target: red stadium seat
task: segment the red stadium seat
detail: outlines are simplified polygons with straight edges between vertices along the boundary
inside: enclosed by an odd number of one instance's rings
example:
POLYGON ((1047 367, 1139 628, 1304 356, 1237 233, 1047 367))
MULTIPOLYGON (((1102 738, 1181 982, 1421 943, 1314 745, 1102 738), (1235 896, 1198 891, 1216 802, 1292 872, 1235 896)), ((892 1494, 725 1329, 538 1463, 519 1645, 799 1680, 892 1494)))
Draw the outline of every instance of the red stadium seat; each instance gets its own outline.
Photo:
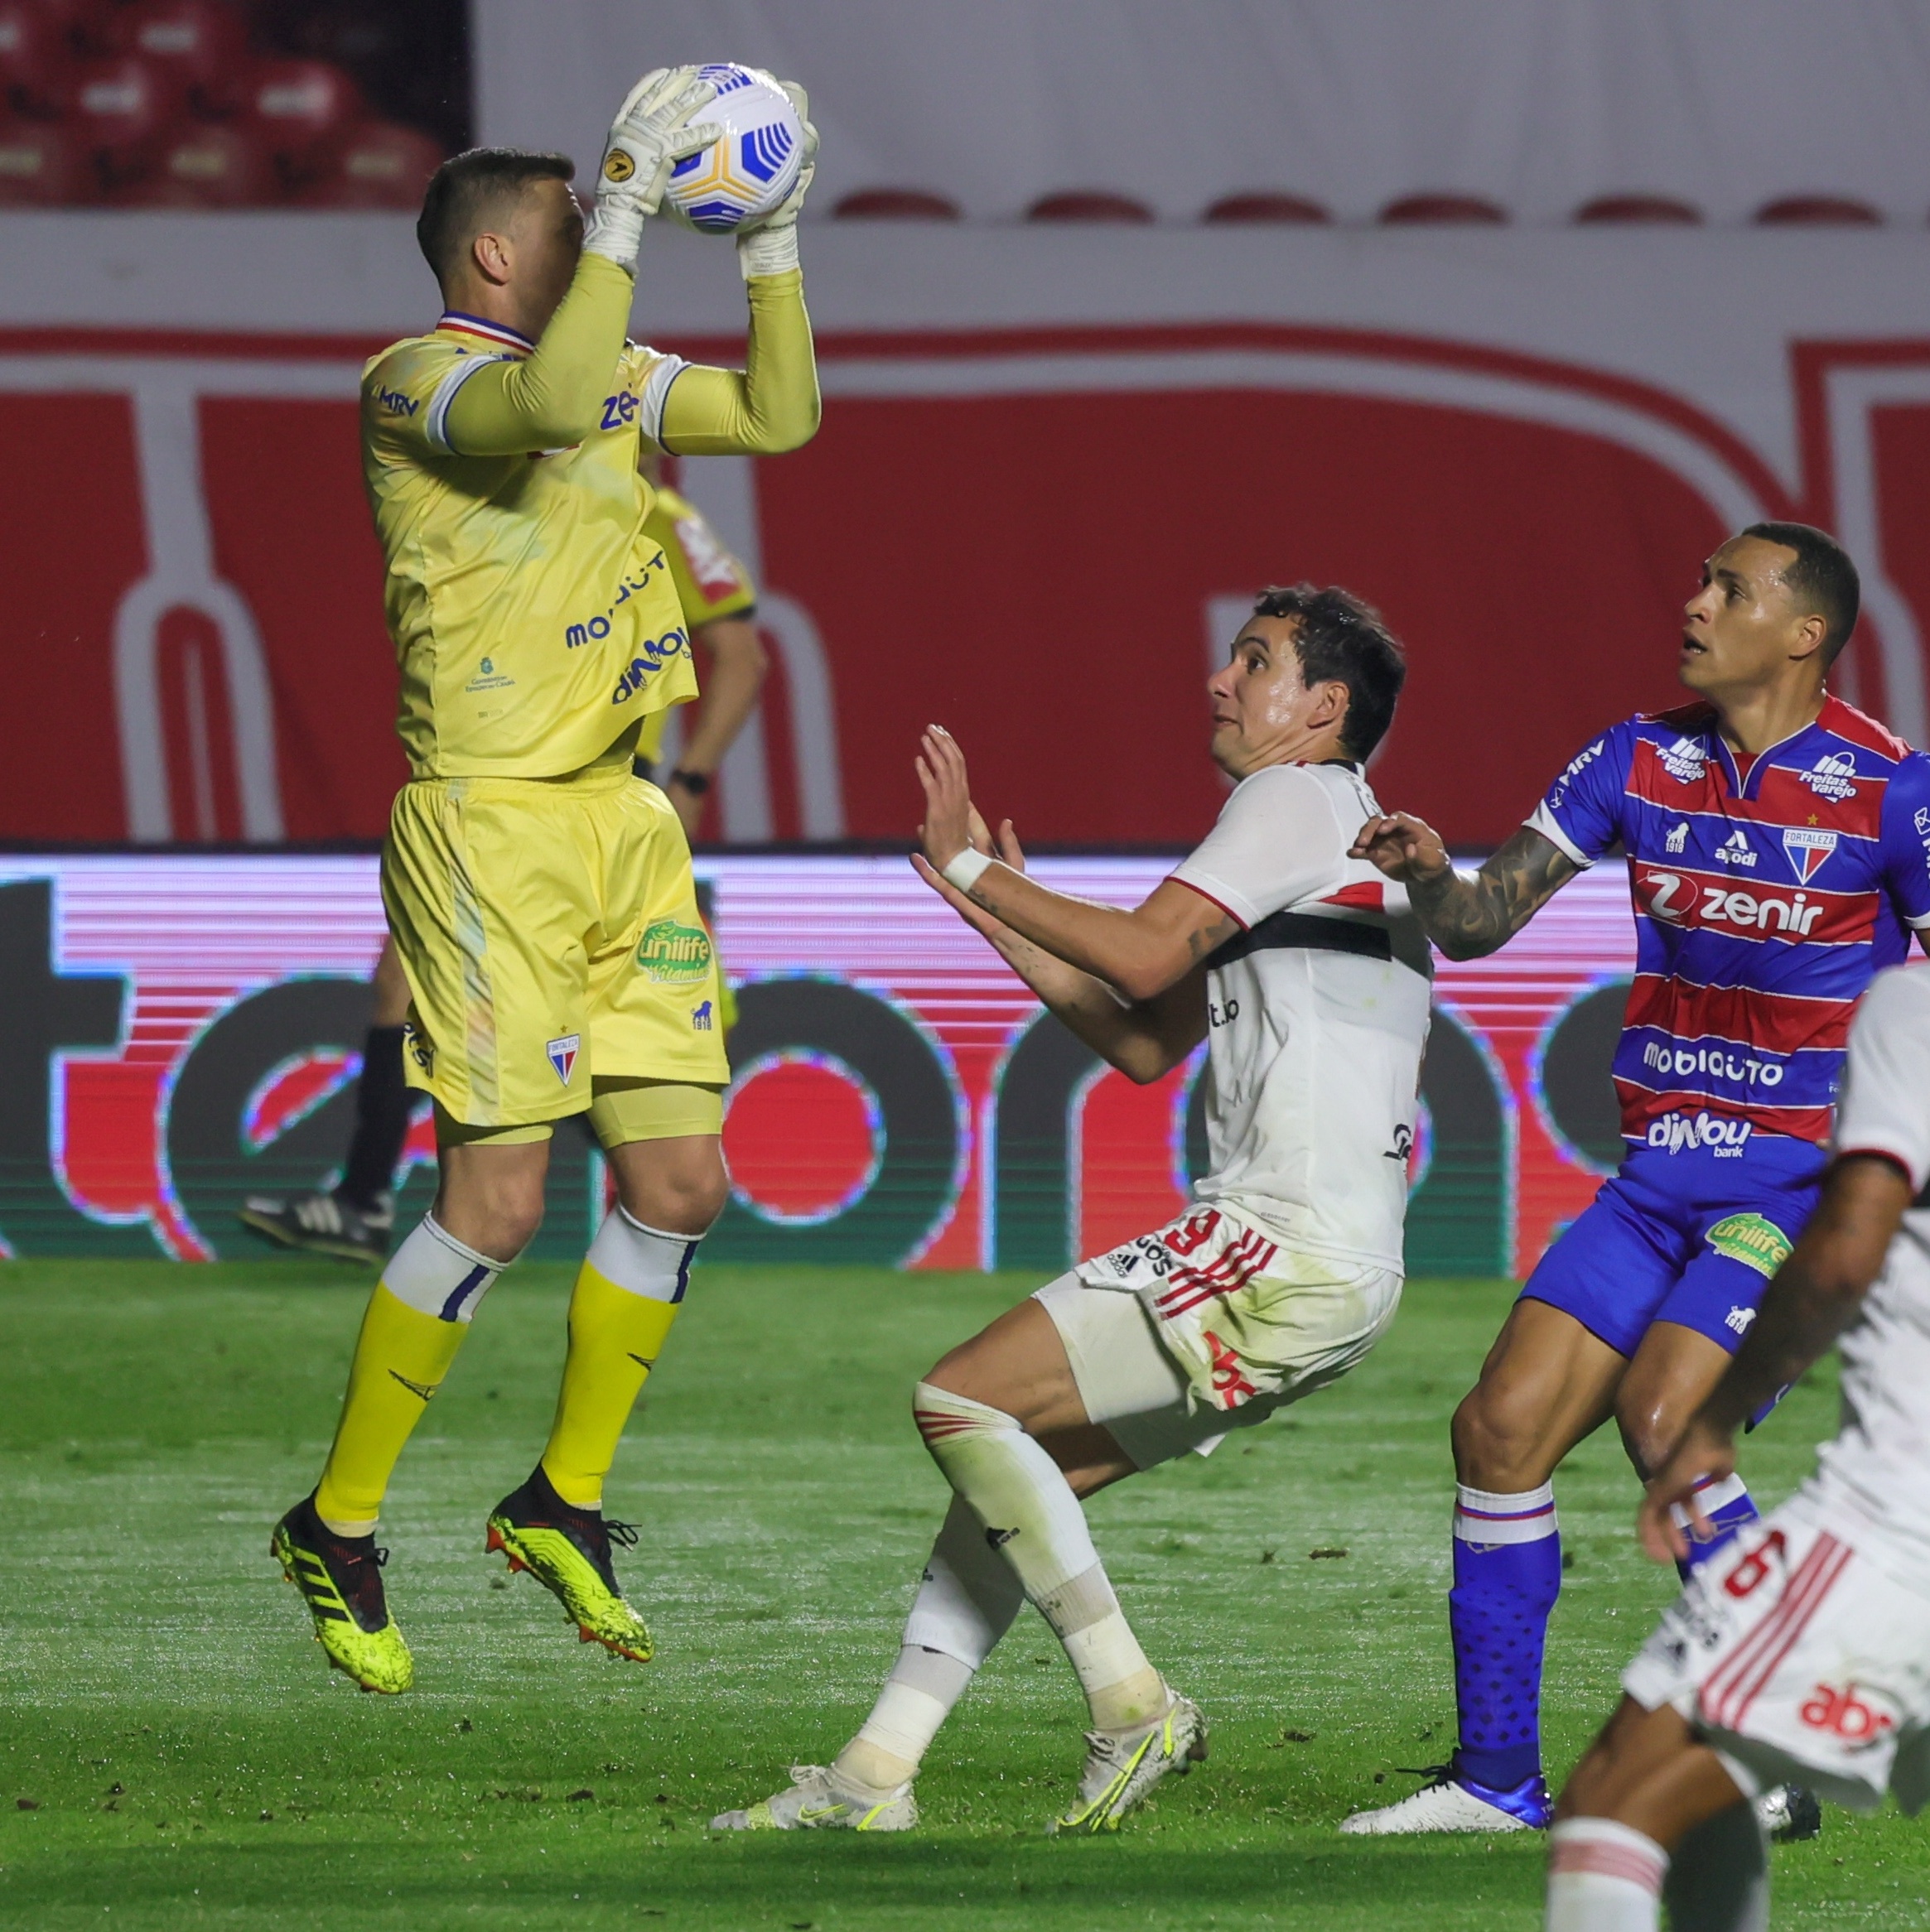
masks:
POLYGON ((230 0, 135 0, 105 17, 113 51, 138 55, 177 75, 204 109, 218 112, 235 108, 246 70, 247 22, 230 0))
POLYGON ((371 121, 353 126, 327 142, 316 152, 297 198, 302 205, 314 207, 418 209, 431 176, 445 157, 441 145, 428 135, 412 128, 371 121))
POLYGON ((1774 200, 1758 210, 1752 219, 1758 224, 1773 225, 1882 225, 1884 218, 1875 206, 1852 198, 1826 195, 1797 195, 1774 200))
POLYGON ((275 203, 282 198, 282 183, 272 150, 255 129, 244 126, 188 123, 176 128, 153 147, 138 177, 117 185, 107 198, 118 205, 220 208, 235 208, 275 203))
POLYGON ((137 169, 147 152, 182 114, 186 99, 185 84, 178 77, 139 57, 122 55, 83 61, 75 68, 65 92, 65 118, 85 142, 118 174, 137 169))
POLYGON ((0 206, 52 206, 84 204, 99 199, 101 185, 99 171, 86 142, 71 128, 44 122, 10 121, 0 124, 0 206))
POLYGON ((1377 218, 1382 224, 1405 225, 1445 224, 1504 224, 1510 219, 1507 211, 1496 203, 1478 196, 1429 192, 1402 197, 1387 204, 1377 218))
POLYGON ((1153 222, 1153 211, 1141 201, 1122 195, 1104 190, 1066 190, 1049 194, 1035 201, 1026 210, 1025 219, 1036 222, 1140 224, 1153 222))
POLYGON ((904 219, 957 221, 963 213, 957 204, 943 195, 922 190, 877 187, 853 190, 842 197, 832 209, 834 218, 847 219, 904 219))
POLYGON ((356 82, 341 68, 325 60, 269 60, 257 63, 247 77, 241 94, 244 118, 264 132, 271 147, 285 168, 305 176, 328 142, 364 118, 365 107, 356 82))
POLYGON ((10 99, 16 107, 46 113, 59 106, 80 51, 80 29, 84 14, 91 14, 91 8, 63 6, 52 0, 0 0, 0 108, 10 99))
POLYGON ((1625 194, 1600 196, 1586 202, 1575 210, 1571 220, 1579 224, 1697 224, 1705 219, 1701 210, 1690 203, 1667 196, 1644 194, 1625 194))
POLYGON ((1223 196, 1207 206, 1200 219, 1209 224, 1324 224, 1332 222, 1332 215, 1324 206, 1310 200, 1286 193, 1269 190, 1242 192, 1223 196))

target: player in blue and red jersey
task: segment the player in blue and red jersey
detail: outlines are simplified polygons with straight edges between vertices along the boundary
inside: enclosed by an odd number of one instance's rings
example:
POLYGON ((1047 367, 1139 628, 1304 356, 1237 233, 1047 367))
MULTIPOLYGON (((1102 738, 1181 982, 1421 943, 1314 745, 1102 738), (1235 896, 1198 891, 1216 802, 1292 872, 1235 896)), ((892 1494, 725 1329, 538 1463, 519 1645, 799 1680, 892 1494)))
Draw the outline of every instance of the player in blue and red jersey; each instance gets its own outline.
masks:
MULTIPOLYGON (((1539 1828, 1550 1821, 1540 1760, 1539 1699, 1546 1626, 1560 1589, 1561 1558, 1551 1476, 1569 1449, 1613 1415, 1639 1472, 1657 1470, 1739 1345, 1768 1284, 1813 1210, 1850 1016, 1875 973, 1905 958, 1912 932, 1930 927, 1930 760, 1826 691, 1826 674, 1855 624, 1860 593, 1851 560, 1821 530, 1780 523, 1754 525, 1715 552, 1687 609, 1678 672, 1697 701, 1619 724, 1580 750, 1522 829, 1472 876, 1457 874, 1432 830, 1405 814, 1368 823, 1354 849, 1401 880, 1431 939, 1451 958, 1481 956, 1503 946, 1566 880, 1619 846, 1627 855, 1638 938, 1637 970, 1613 1071, 1629 1149, 1621 1168, 1536 1267, 1453 1426, 1458 1482, 1451 1612, 1460 1744, 1435 1780, 1396 1804, 1354 1815, 1343 1828, 1373 1833, 1539 1828)), ((1717 1539, 1693 1547, 1691 1565, 1706 1561, 1757 1511, 1734 1476, 1698 1499, 1717 1539)))

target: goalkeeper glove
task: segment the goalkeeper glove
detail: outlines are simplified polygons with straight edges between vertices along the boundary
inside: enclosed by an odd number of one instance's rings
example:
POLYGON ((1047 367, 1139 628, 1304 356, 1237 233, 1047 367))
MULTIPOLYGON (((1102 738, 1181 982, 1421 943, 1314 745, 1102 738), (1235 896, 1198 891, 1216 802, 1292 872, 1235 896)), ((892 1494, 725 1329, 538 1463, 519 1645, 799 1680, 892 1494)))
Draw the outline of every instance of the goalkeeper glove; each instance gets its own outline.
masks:
POLYGON ((799 267, 796 224, 813 175, 819 136, 808 118, 808 98, 802 85, 779 80, 764 70, 752 70, 763 79, 782 90, 790 99, 797 113, 803 133, 803 161, 796 184, 785 201, 749 229, 741 229, 736 238, 739 266, 745 279, 781 273, 799 267))
POLYGON ((688 125, 692 115, 715 99, 717 89, 688 67, 655 70, 639 82, 626 98, 613 125, 600 166, 595 207, 586 227, 584 248, 634 269, 644 221, 657 212, 672 169, 678 161, 703 149, 720 137, 715 125, 688 125))

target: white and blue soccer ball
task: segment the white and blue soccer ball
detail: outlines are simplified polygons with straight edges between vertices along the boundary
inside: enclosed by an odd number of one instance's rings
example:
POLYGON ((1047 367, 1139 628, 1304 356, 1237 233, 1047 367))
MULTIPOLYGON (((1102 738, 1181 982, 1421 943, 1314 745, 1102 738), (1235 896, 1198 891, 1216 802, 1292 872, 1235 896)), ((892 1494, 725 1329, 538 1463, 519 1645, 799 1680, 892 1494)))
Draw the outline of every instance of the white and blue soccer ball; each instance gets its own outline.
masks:
POLYGON ((697 75, 717 87, 717 99, 692 114, 692 123, 721 128, 721 137, 709 147, 676 164, 661 203, 664 210, 688 225, 706 234, 728 234, 771 213, 789 195, 798 180, 803 160, 803 132, 794 105, 781 89, 741 65, 721 63, 701 66, 697 75))

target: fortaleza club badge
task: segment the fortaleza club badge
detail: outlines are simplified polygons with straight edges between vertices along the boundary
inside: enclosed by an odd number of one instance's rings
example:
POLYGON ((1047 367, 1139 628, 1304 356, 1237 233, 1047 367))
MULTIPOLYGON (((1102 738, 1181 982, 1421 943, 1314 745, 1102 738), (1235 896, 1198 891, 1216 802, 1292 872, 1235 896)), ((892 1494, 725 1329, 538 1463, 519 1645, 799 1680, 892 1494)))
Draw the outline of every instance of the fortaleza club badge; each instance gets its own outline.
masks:
POLYGON ((546 1053, 561 1082, 567 1086, 580 1049, 581 1036, 577 1033, 550 1039, 546 1043, 546 1053))
POLYGON ((709 971, 713 952, 709 935, 702 925, 687 925, 670 918, 653 922, 644 932, 636 954, 637 966, 652 980, 675 984, 701 980, 709 971))
POLYGON ((1816 871, 1838 845, 1838 833, 1812 828, 1795 827, 1783 830, 1781 842, 1800 883, 1807 884, 1816 871))

